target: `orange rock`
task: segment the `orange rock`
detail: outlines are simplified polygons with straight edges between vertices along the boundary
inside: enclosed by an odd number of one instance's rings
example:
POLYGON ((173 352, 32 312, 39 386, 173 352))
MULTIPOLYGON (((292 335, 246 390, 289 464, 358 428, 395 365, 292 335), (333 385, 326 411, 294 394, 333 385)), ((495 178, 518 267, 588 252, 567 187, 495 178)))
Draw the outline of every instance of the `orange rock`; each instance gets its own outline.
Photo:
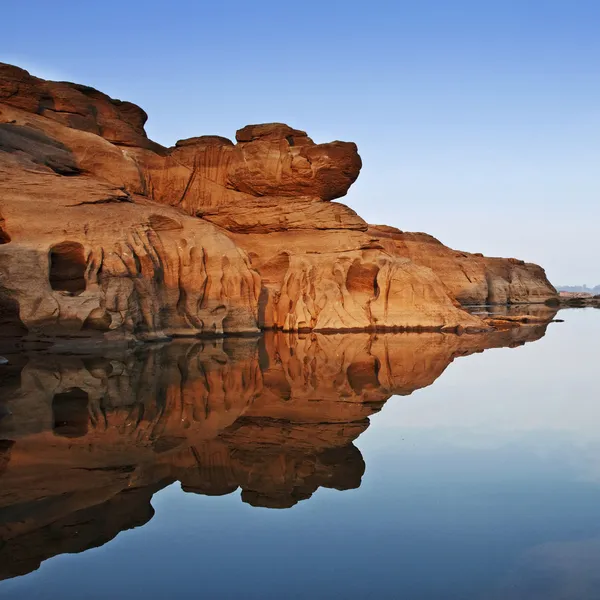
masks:
POLYGON ((450 249, 433 237, 423 233, 406 233, 392 227, 371 224, 369 231, 373 236, 392 241, 399 255, 403 256, 418 264, 429 268, 435 272, 450 292, 463 305, 476 304, 542 303, 557 296, 557 292, 548 280, 543 269, 537 265, 514 259, 492 258, 485 257, 481 254, 473 254, 450 249))
POLYGON ((46 81, 32 76, 26 71, 17 67, 0 63, 0 102, 52 120, 72 128, 96 134, 117 145, 146 147, 158 151, 163 150, 161 146, 148 140, 143 128, 148 116, 141 108, 131 103, 113 99, 106 95, 90 87, 66 82, 56 82, 46 81))
POLYGON ((257 331, 258 327, 288 330, 439 330, 476 331, 490 327, 478 317, 462 311, 460 304, 544 301, 557 295, 540 268, 511 259, 491 259, 450 250, 426 234, 406 234, 392 228, 369 225, 350 208, 330 200, 343 196, 359 174, 361 161, 355 144, 340 141, 316 145, 305 132, 277 123, 247 126, 236 133, 236 144, 217 135, 184 139, 168 150, 148 140, 144 130, 146 114, 138 107, 77 84, 43 81, 16 67, 0 64, 0 318, 39 336, 71 335, 112 337, 213 334, 257 331))
POLYGON ((257 304, 260 288, 259 276, 250 267, 248 258, 215 225, 188 216, 172 208, 149 203, 142 197, 135 197, 109 183, 85 175, 72 177, 61 176, 49 167, 35 164, 31 157, 0 152, 0 180, 2 184, 2 215, 11 241, 0 246, 0 301, 18 303, 19 322, 36 335, 93 335, 97 332, 122 336, 154 337, 167 334, 222 333, 226 331, 257 331, 257 304))

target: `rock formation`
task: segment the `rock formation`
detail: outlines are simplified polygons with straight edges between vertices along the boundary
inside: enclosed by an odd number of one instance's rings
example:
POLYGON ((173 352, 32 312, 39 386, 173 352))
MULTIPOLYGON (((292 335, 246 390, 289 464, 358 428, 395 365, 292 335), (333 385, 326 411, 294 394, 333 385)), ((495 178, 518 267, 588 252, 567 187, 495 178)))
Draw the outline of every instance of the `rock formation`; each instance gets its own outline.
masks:
POLYGON ((117 338, 159 338, 166 335, 243 333, 272 328, 294 331, 448 329, 475 331, 489 327, 479 318, 461 310, 460 304, 543 301, 556 295, 541 268, 514 260, 494 259, 452 251, 430 237, 367 224, 350 207, 331 201, 344 195, 360 173, 361 163, 355 144, 340 141, 316 145, 305 132, 280 124, 251 125, 237 131, 236 143, 215 135, 181 140, 170 149, 148 140, 143 127, 147 117, 142 109, 82 85, 41 80, 16 67, 0 63, 0 320, 3 330, 39 337, 70 336, 117 338))
POLYGON ((368 230, 375 236, 391 241, 400 255, 435 272, 453 296, 463 305, 495 305, 529 303, 544 303, 556 297, 556 291, 549 283, 542 268, 537 265, 513 258, 506 259, 485 257, 480 254, 462 252, 450 249, 433 237, 423 233, 406 233, 392 227, 371 225, 368 230))
POLYGON ((258 338, 231 338, 151 344, 132 350, 101 348, 101 354, 74 356, 35 351, 8 355, 9 365, 0 366, 0 579, 21 575, 37 568, 42 560, 63 552, 77 552, 106 543, 122 530, 142 525, 154 515, 150 502, 154 492, 178 480, 185 492, 212 495, 228 494, 241 489, 241 500, 254 506, 285 508, 309 498, 320 487, 344 490, 359 487, 366 465, 354 442, 391 395, 407 395, 434 382, 455 358, 494 347, 519 345, 543 337, 547 325, 535 324, 507 330, 468 335, 429 333, 301 335, 276 332, 258 338))

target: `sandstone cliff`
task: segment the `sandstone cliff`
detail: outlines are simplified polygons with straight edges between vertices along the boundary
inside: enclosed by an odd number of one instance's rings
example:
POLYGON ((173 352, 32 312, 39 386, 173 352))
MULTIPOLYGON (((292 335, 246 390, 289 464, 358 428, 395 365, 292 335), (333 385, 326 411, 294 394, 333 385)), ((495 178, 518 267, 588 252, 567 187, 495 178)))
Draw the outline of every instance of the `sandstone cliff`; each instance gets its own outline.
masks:
POLYGON ((332 200, 343 196, 359 175, 361 163, 355 144, 340 141, 316 145, 305 132, 280 124, 251 125, 237 131, 236 143, 216 135, 181 140, 170 149, 149 141, 143 129, 147 116, 137 105, 113 99, 87 86, 41 80, 16 67, 0 64, 0 324, 5 332, 27 332, 36 336, 88 336, 155 338, 163 336, 254 332, 262 328, 327 331, 342 330, 423 329, 478 331, 488 326, 479 318, 461 310, 460 304, 544 301, 556 295, 541 268, 510 259, 492 259, 456 252, 423 234, 405 234, 390 228, 370 226, 349 208, 332 200))

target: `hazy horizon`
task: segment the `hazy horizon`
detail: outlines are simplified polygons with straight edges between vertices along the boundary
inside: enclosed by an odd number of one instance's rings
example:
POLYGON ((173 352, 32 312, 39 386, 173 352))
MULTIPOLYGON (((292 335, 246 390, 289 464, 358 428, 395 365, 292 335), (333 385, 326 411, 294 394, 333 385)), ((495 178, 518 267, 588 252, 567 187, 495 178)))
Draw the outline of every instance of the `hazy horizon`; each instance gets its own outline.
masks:
POLYGON ((407 231, 426 231, 453 248, 495 256, 515 257, 542 265, 554 285, 595 285, 600 282, 598 233, 600 184, 597 175, 600 152, 599 3, 589 1, 560 2, 535 0, 483 7, 480 2, 371 2, 361 6, 338 2, 285 5, 270 1, 251 4, 235 1, 224 6, 202 2, 166 5, 155 2, 104 2, 94 17, 74 3, 8 2, 3 7, 4 23, 10 23, 0 40, 0 61, 15 64, 40 77, 88 84, 114 97, 138 103, 150 116, 146 128, 150 138, 170 147, 179 139, 210 133, 234 138, 236 130, 249 123, 282 122, 306 131, 317 143, 337 139, 356 141, 363 160, 362 174, 343 200, 370 223, 385 223, 407 231))

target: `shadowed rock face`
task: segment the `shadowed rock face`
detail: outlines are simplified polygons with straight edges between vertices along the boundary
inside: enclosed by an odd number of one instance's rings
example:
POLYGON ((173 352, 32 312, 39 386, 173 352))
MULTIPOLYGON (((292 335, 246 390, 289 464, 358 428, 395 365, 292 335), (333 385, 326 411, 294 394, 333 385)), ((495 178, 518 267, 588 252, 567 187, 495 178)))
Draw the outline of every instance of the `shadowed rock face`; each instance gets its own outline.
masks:
POLYGON ((0 367, 0 578, 12 577, 36 569, 43 560, 63 552, 78 552, 107 542, 120 531, 145 524, 153 515, 150 500, 154 492, 178 480, 185 492, 210 495, 226 495, 240 489, 242 501, 259 507, 286 508, 309 498, 320 487, 345 490, 359 487, 366 463, 354 443, 392 394, 402 396, 433 383, 455 358, 494 347, 519 345, 543 337, 547 325, 539 324, 481 334, 459 336, 435 333, 301 335, 277 333, 258 338, 230 338, 193 343, 180 341, 146 346, 135 351, 105 350, 99 355, 64 355, 36 352, 7 355, 11 364, 0 367))
POLYGON ((460 303, 544 301, 557 295, 541 268, 514 260, 492 259, 456 252, 421 234, 404 234, 392 228, 370 226, 348 206, 331 201, 344 196, 363 166, 355 143, 336 141, 317 145, 305 132, 279 123, 249 125, 236 132, 236 143, 219 136, 190 137, 167 149, 148 139, 143 127, 148 117, 142 109, 82 85, 41 80, 16 67, 0 63, 0 317, 38 337, 75 336, 116 340, 159 338, 168 335, 213 335, 255 332, 261 327, 290 331, 485 329, 489 325, 460 309, 460 303))
POLYGON ((17 67, 0 63, 0 101, 23 110, 39 115, 68 127, 98 135, 113 143, 128 146, 141 146, 161 151, 161 146, 148 140, 144 130, 144 125, 148 117, 142 109, 131 103, 112 99, 106 95, 90 87, 66 82, 50 82, 32 76, 26 71, 17 67))

